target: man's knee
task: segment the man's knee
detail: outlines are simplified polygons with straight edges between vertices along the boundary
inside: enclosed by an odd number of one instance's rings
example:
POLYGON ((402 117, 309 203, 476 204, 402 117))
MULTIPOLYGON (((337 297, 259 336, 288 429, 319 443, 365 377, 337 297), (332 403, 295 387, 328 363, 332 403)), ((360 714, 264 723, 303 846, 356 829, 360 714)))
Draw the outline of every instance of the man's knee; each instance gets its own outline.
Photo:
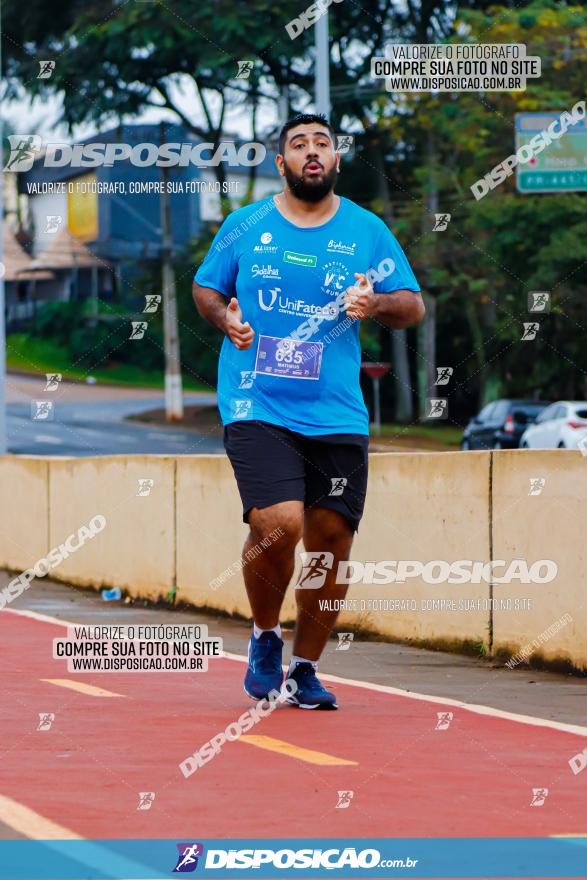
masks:
POLYGON ((304 542, 307 549, 312 550, 317 548, 332 552, 338 556, 343 555, 350 550, 354 535, 354 531, 344 516, 336 511, 323 508, 315 508, 308 517, 307 511, 304 535, 304 542))
POLYGON ((251 531, 250 540, 264 549, 269 550, 277 554, 294 552, 296 546, 301 539, 303 531, 303 504, 294 502, 284 502, 284 503, 261 509, 253 508, 249 515, 249 524, 251 531))

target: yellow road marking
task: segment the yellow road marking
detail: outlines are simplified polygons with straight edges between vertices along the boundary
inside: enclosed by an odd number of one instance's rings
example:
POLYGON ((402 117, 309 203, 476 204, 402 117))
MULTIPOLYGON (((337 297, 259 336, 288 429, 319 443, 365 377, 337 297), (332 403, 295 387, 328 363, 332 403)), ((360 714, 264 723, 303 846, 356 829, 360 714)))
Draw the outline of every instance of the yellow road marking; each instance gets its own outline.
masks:
POLYGON ((267 736, 261 735, 241 735, 240 740, 263 749, 282 754, 310 763, 320 765, 357 765, 357 762, 341 758, 321 752, 305 748, 267 736))
POLYGON ((34 840, 83 840, 83 838, 66 828, 48 819, 29 808, 6 796, 0 795, 0 821, 8 826, 18 833, 34 840))
POLYGON ((76 681, 67 679, 40 679, 42 681, 83 693, 87 695, 99 697, 123 697, 124 695, 106 690, 99 687, 76 681))

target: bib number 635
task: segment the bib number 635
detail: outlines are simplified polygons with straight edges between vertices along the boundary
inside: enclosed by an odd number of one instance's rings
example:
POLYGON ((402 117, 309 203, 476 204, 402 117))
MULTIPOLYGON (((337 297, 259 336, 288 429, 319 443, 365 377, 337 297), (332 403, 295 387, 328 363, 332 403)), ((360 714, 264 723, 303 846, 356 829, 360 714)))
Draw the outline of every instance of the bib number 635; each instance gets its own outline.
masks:
POLYGON ((277 347, 275 354, 276 362, 299 364, 301 364, 303 359, 302 352, 296 350, 295 342, 292 340, 283 340, 277 347))

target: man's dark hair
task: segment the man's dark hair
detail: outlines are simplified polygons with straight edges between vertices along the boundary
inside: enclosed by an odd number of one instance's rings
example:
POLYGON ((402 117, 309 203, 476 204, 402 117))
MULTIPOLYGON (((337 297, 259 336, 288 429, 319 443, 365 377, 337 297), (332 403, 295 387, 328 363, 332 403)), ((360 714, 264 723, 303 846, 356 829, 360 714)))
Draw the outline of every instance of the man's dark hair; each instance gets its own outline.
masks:
POLYGON ((325 116, 321 114, 299 114, 286 122, 281 129, 279 136, 279 153, 283 155, 288 132, 293 128, 302 125, 316 123, 328 129, 334 146, 336 150, 336 133, 325 116))

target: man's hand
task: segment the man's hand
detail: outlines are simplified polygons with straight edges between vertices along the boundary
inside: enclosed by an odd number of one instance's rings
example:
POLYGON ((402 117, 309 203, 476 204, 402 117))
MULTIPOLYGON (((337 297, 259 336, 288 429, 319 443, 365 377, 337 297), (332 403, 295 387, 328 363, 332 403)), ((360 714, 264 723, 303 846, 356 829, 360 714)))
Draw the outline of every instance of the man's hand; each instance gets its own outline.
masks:
POLYGON ((347 316, 358 320, 362 320, 374 314, 376 306, 377 295, 375 294, 371 283, 365 274, 361 273, 354 273, 358 283, 350 286, 346 290, 343 308, 346 310, 347 316))
POLYGON ((242 320, 242 312, 236 298, 232 297, 226 310, 225 321, 226 326, 225 330, 226 334, 237 349, 244 350, 249 349, 253 342, 255 334, 248 321, 243 323, 242 320))

